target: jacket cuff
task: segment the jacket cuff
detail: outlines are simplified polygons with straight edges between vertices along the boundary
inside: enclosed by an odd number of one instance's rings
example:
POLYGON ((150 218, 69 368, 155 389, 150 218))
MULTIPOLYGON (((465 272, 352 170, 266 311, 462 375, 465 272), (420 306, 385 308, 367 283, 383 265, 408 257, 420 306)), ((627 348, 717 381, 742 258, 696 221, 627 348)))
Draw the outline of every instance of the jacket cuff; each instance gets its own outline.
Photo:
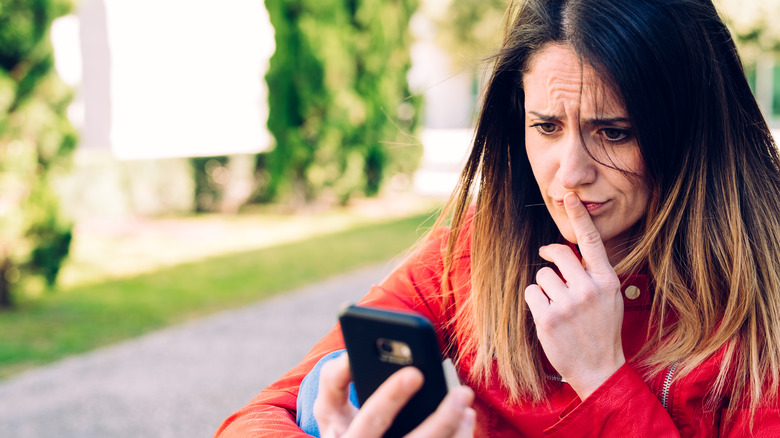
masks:
POLYGON ((557 423, 545 430, 546 436, 555 437, 587 436, 600 437, 605 427, 612 417, 626 415, 625 410, 642 390, 649 392, 645 383, 630 364, 627 362, 619 369, 582 402, 578 397, 574 399, 562 412, 557 423))

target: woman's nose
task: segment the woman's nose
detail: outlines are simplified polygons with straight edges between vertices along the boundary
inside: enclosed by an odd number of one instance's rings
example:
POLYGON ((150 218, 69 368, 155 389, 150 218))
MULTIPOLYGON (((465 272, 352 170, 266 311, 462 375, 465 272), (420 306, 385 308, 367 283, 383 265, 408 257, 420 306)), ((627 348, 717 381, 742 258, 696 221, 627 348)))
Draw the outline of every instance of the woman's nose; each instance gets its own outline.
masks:
POLYGON ((561 149, 560 165, 558 170, 561 183, 564 189, 572 189, 595 182, 597 174, 597 163, 588 151, 581 137, 578 133, 573 133, 565 139, 565 143, 561 149))

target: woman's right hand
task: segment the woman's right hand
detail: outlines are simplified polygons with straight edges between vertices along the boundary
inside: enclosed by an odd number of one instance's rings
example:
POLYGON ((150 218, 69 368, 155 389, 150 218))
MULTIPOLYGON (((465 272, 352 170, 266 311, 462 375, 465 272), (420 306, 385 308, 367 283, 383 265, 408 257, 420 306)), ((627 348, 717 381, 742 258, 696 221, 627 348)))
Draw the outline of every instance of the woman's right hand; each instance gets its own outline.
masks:
MULTIPOLYGON (((423 381, 422 373, 414 367, 403 368, 388 378, 363 405, 360 411, 349 403, 349 385, 351 377, 347 355, 346 354, 325 364, 321 372, 318 395, 313 407, 321 437, 382 437, 398 413, 414 394, 421 388, 423 381)), ((434 437, 472 437, 475 423, 475 411, 470 407, 474 397, 473 393, 468 387, 462 386, 451 390, 439 406, 437 410, 407 436, 411 438, 434 437)))

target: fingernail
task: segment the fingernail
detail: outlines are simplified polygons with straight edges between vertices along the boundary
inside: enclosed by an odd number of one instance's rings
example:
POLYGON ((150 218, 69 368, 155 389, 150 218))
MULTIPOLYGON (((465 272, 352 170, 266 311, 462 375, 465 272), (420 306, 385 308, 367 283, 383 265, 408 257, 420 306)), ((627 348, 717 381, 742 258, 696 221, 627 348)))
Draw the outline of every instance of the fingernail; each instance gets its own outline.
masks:
POLYGON ((579 203, 579 199, 577 195, 572 192, 568 192, 564 197, 564 201, 566 206, 569 207, 575 207, 579 203))

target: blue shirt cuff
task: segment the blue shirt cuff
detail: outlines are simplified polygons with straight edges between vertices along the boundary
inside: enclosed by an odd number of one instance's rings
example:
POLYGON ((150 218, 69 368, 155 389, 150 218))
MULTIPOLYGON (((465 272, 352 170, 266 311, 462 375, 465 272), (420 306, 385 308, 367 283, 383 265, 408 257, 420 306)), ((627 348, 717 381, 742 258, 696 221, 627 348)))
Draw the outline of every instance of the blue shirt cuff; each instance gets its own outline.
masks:
MULTIPOLYGON (((345 350, 339 350, 328 354, 319 360, 309 373, 305 377, 300 385, 297 400, 297 406, 296 423, 304 432, 315 437, 320 437, 318 426, 313 413, 313 405, 318 393, 321 368, 326 362, 338 358, 347 351, 345 350)), ((354 384, 350 383, 350 387, 349 400, 352 405, 359 407, 357 396, 354 388, 354 384)))

